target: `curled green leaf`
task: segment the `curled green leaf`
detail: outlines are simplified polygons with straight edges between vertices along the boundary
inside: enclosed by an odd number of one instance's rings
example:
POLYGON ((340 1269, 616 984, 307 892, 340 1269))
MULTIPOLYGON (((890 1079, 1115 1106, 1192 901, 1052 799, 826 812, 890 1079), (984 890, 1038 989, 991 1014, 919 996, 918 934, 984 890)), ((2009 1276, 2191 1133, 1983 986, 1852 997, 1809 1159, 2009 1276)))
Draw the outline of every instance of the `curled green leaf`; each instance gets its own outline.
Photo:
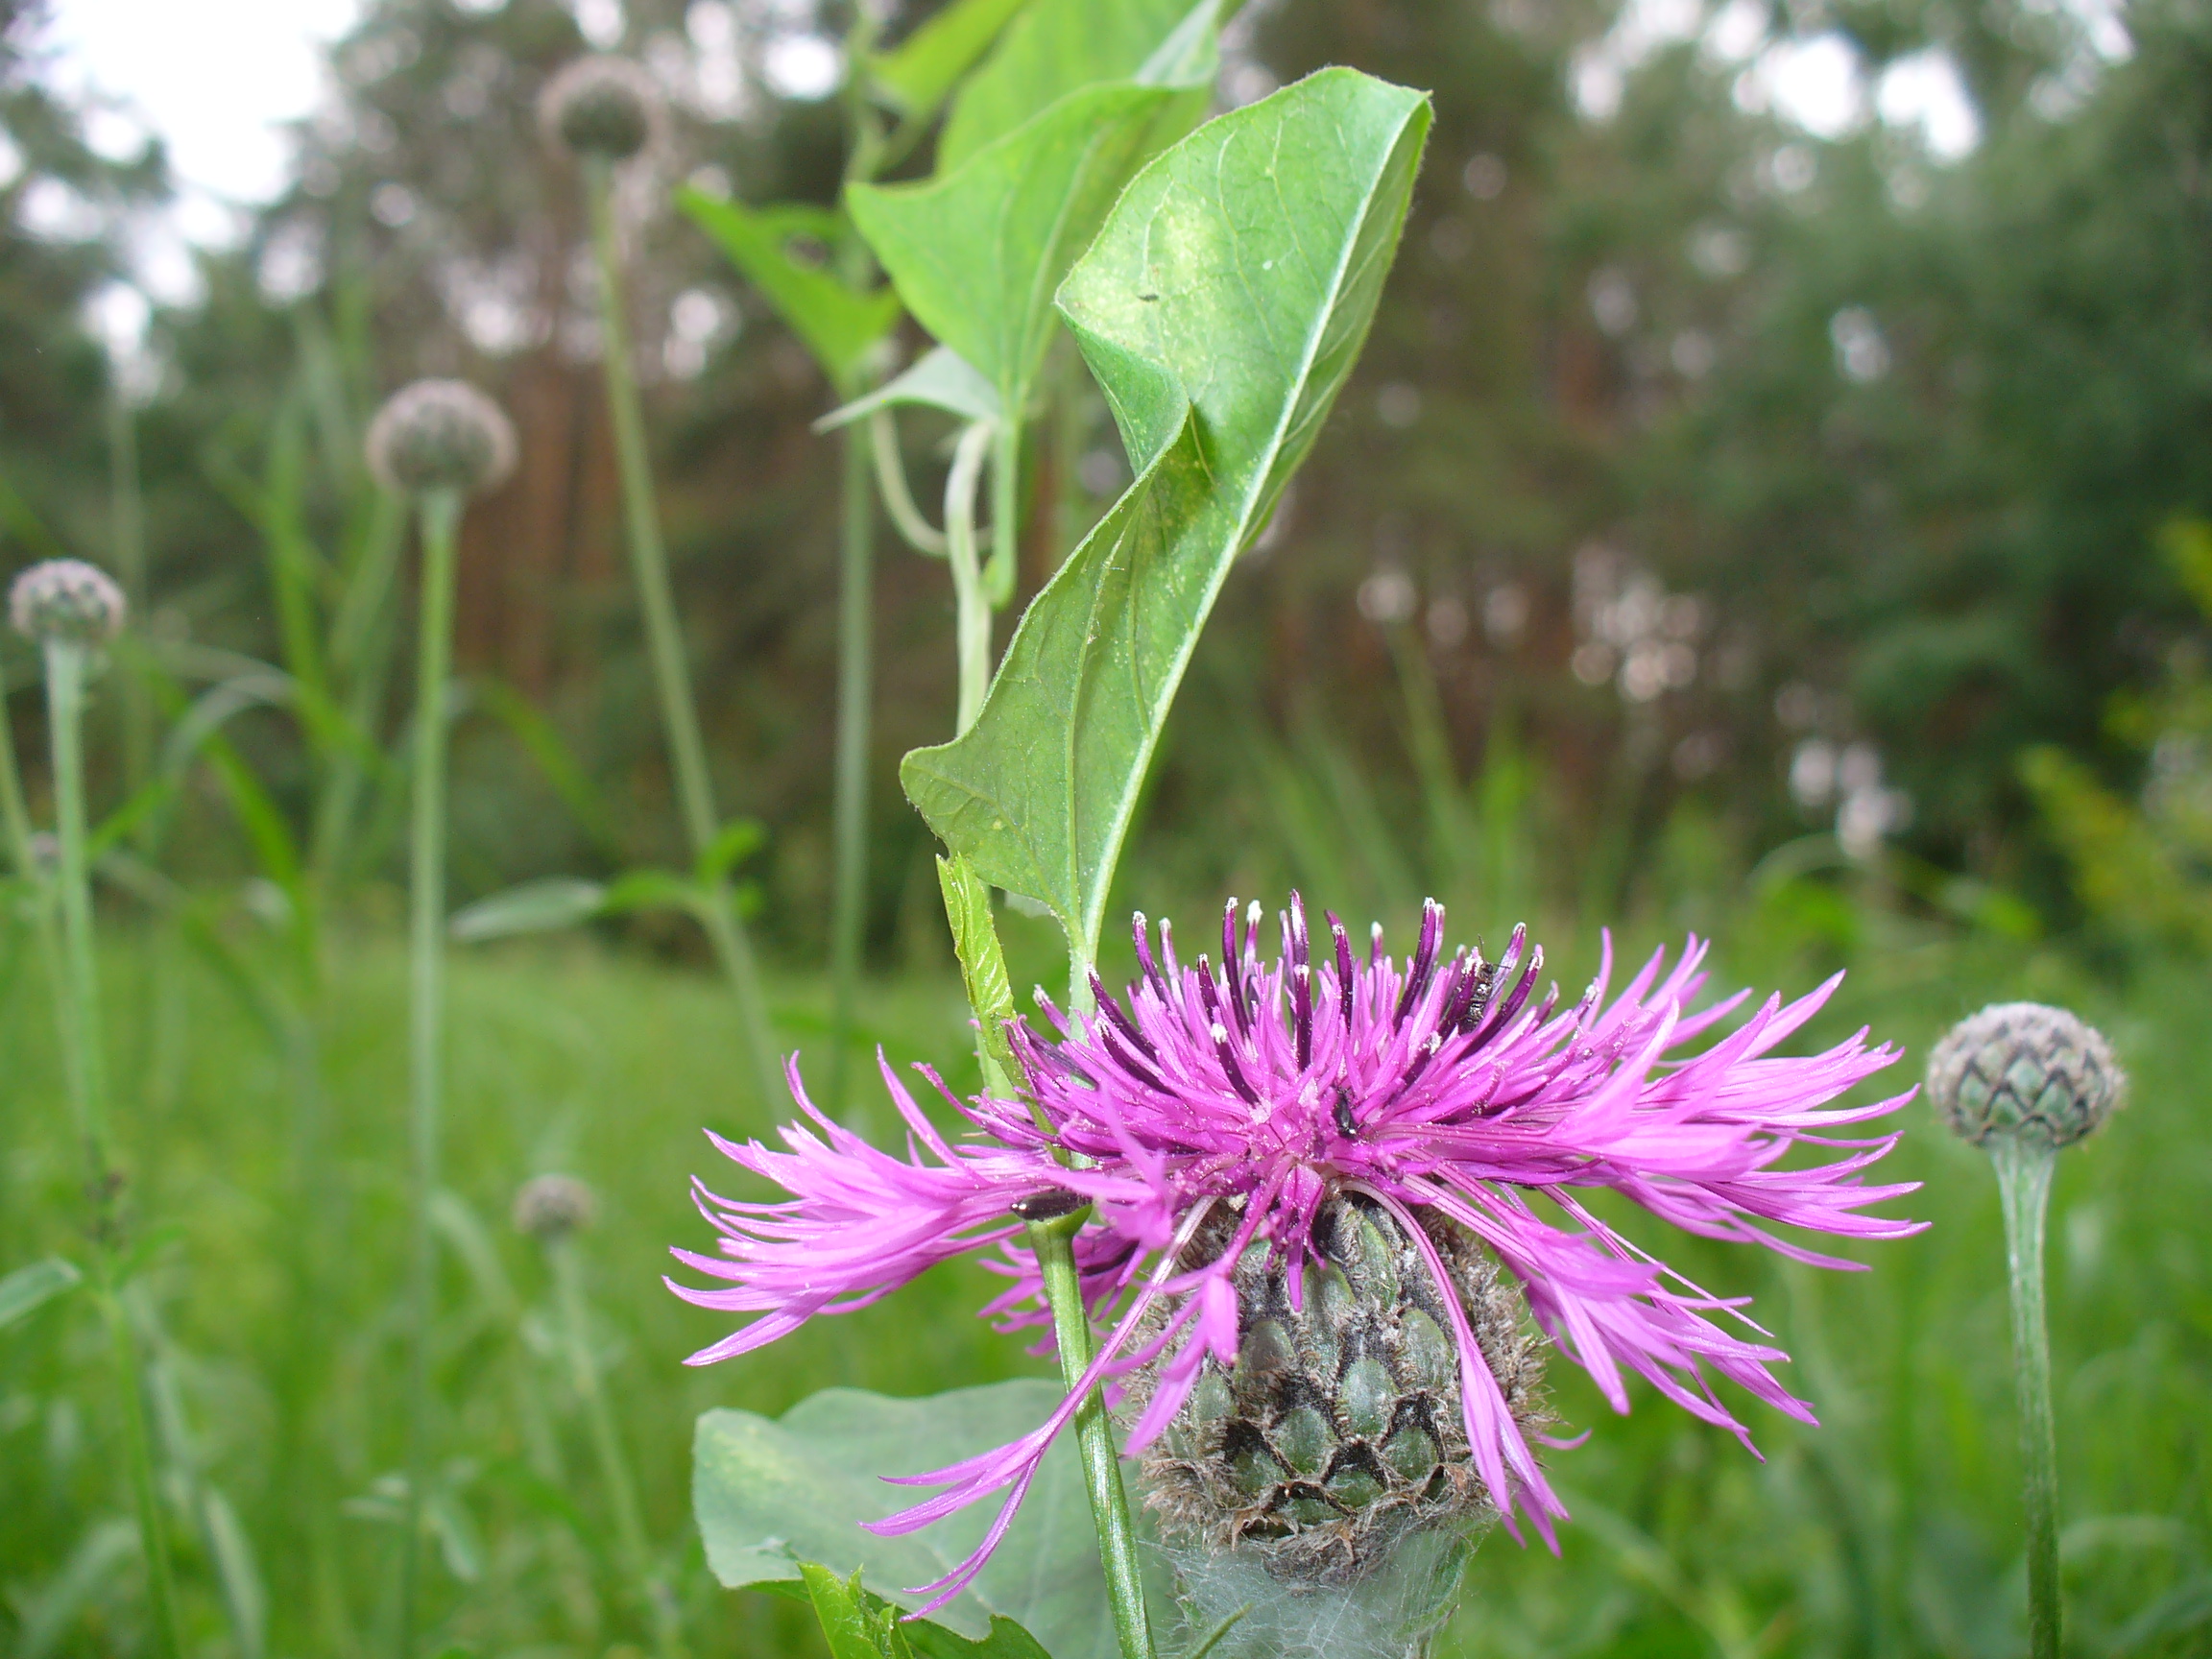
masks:
POLYGON ((982 879, 1044 902, 1060 920, 1079 970, 1094 958, 1113 874, 1149 761, 1199 634, 1236 555, 1257 535, 1313 441, 1364 340, 1401 230, 1431 113, 1424 96, 1348 70, 1328 70, 1203 127, 1154 161, 1130 185, 1060 292, 1059 305, 1106 396, 1139 476, 1033 603, 1009 646, 976 723, 954 742, 909 753, 900 774, 908 797, 949 847, 971 859, 982 879))

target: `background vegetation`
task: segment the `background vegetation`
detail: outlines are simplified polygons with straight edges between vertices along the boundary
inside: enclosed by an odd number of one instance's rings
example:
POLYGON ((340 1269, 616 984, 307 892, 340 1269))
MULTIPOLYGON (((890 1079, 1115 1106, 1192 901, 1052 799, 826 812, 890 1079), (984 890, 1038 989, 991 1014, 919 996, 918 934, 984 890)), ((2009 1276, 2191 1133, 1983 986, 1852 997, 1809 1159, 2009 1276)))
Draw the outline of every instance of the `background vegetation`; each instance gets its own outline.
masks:
MULTIPOLYGON (((2212 939, 2212 19, 2178 0, 2112 12, 1992 2, 1557 6, 1467 0, 1283 0, 1247 7, 1221 96, 1247 100, 1327 60, 1435 89, 1438 121, 1404 250, 1366 356, 1292 498, 1231 582, 1158 763, 1118 907, 1209 918, 1224 893, 1282 893, 1403 925, 1430 891, 1470 934, 1539 923, 1571 988, 1608 921, 1638 950, 1692 927, 1720 939, 1721 979, 1798 990, 1846 966, 1828 1034, 1866 1022, 1920 1056, 1956 1015, 1999 995, 2076 1003, 2115 1038, 2137 1101, 2104 1138, 2068 1157, 2055 1214, 2054 1309, 2075 1643, 2081 1653, 2187 1654, 2212 1630, 2212 1175, 2193 1085, 2208 1066, 2201 954, 2212 939), (1937 49, 1960 68, 1979 142, 1946 159, 1912 130, 1869 120, 1821 140, 1767 108, 1774 52, 1827 41, 1872 84, 1937 49)), ((376 0, 335 57, 332 106, 301 132, 297 181, 238 249, 202 256, 204 299, 156 313, 140 352, 98 326, 164 183, 158 151, 115 159, 40 80, 36 9, 10 8, 0 119, 18 162, 0 191, 0 521, 12 564, 58 550, 94 557, 140 602, 95 711, 96 805, 132 804, 101 869, 138 1312, 166 1382, 156 1422, 196 1638, 209 1654, 372 1650, 389 1598, 391 1483, 399 1456, 402 967, 390 763, 333 742, 300 685, 401 736, 386 663, 404 643, 404 553, 354 458, 380 395, 427 373, 467 374, 516 414, 524 464, 468 523, 454 882, 464 900, 544 875, 679 860, 643 653, 617 546, 573 181, 538 140, 539 84, 587 44, 639 55, 680 100, 682 119, 628 205, 660 469, 723 799, 763 829, 743 869, 775 960, 780 1034, 818 1064, 826 1027, 815 969, 826 947, 836 468, 807 425, 831 397, 804 351, 665 203, 694 177, 747 198, 829 200, 840 130, 831 105, 779 94, 842 23, 803 6, 376 0)), ((441 1638, 475 1653, 599 1653, 636 1643, 544 1262, 505 1221, 515 1189, 554 1168, 587 1176, 602 1199, 583 1246, 597 1356, 700 1653, 813 1652, 795 1609, 715 1590, 688 1535, 689 1426, 715 1403, 776 1409, 831 1381, 909 1393, 1038 1368, 971 1319, 959 1280, 704 1373, 676 1366, 715 1323, 659 1290, 663 1247, 697 1238, 686 1177, 715 1177, 699 1127, 761 1134, 784 1114, 748 1084, 706 954, 686 925, 646 915, 552 947, 486 947, 457 962, 440 1398, 467 1449, 434 1503, 441 1638)), ((1597 1431, 1556 1472, 1578 1518, 1558 1561, 1493 1540, 1448 1652, 2000 1655, 2019 1648, 2016 1484, 1993 1186, 1979 1160, 1916 1120, 1923 1236, 1845 1281, 1705 1247, 1682 1264, 1701 1282, 1756 1294, 1828 1425, 1755 1421, 1767 1463, 1644 1397, 1624 1422, 1568 1376, 1563 1413, 1597 1431)), ((0 1334, 0 1631, 23 1654, 137 1651, 144 1615, 91 1318, 65 1299, 0 1334)), ((947 735, 952 715, 951 604, 932 564, 887 555, 880 605, 869 1041, 957 1073, 962 1010, 919 823, 889 785, 896 756, 947 735)), ((82 1211, 31 930, 0 929, 0 1268, 70 1251, 82 1211)), ((1121 483, 1104 413, 1051 434, 1031 502, 1023 595, 1121 483)), ((1006 918, 1017 977, 1050 981, 1046 925, 1006 918)), ((928 500, 940 435, 910 421, 908 463, 928 500)), ((11 700, 18 749, 35 757, 40 709, 11 700)), ((0 649, 10 685, 33 678, 28 652, 0 649)))

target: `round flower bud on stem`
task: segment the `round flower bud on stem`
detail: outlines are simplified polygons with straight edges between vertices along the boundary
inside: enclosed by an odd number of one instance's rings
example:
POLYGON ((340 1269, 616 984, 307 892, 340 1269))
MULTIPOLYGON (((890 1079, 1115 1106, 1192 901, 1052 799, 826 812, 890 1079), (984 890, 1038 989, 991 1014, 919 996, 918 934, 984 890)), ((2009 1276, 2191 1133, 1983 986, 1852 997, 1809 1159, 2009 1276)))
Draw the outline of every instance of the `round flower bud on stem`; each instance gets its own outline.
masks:
POLYGON ((661 90, 649 72, 630 60, 610 56, 579 58, 549 79, 540 98, 540 121, 548 140, 582 156, 619 162, 635 156, 656 141, 665 121, 661 90))
MULTIPOLYGON (((1226 1369, 1209 1358, 1197 1387, 1142 1464, 1146 1498, 1170 1544, 1196 1545, 1201 1552, 1234 1551, 1286 1584, 1347 1585, 1369 1575, 1414 1531, 1472 1532, 1498 1517, 1473 1463, 1461 1401, 1461 1360, 1445 1303, 1415 1242, 1382 1206, 1348 1194, 1323 1203, 1297 1298, 1265 1242, 1249 1245, 1234 1272, 1239 1325, 1236 1363, 1226 1369)), ((1541 1393, 1542 1360, 1520 1295, 1469 1233, 1432 1213, 1422 1221, 1506 1407, 1527 1428, 1549 1421, 1541 1393)), ((1227 1217, 1191 1247, 1198 1261, 1220 1254, 1227 1217)), ((1138 1411, 1152 1389, 1142 1373, 1124 1408, 1138 1411)))
POLYGON ((102 644, 118 634, 127 613, 124 593, 106 573, 93 565, 70 558, 43 561, 25 569, 15 579, 10 590, 10 615, 16 632, 39 643, 60 642, 86 646, 102 644))
POLYGON ((545 1244, 557 1242, 574 1232, 589 1227, 596 1216, 596 1198, 589 1185, 572 1176, 553 1173, 537 1176, 520 1187, 513 1206, 513 1222, 517 1231, 545 1244))
POLYGON ((372 422, 366 441, 367 463, 377 481, 397 493, 417 499, 440 492, 451 492, 463 498, 486 493, 504 481, 516 464, 517 446, 513 425, 499 406, 475 387, 454 379, 425 379, 409 384, 388 399, 372 422))
POLYGON ((1969 1143, 1986 1147, 2004 1139, 2056 1150, 2089 1136, 2122 1101, 2127 1081, 2105 1038, 2068 1010, 2033 1003, 1992 1004, 1956 1025, 1936 1047, 1929 1062, 1929 1094, 1950 1128, 1969 1143))

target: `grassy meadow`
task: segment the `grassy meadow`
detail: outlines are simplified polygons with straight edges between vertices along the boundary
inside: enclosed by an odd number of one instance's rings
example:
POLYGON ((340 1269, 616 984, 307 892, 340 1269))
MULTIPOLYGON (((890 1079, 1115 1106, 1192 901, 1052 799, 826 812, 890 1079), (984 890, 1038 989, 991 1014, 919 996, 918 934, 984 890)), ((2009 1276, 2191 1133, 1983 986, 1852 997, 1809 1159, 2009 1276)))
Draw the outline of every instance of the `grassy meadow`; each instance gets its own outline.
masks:
MULTIPOLYGON (((445 1479, 433 1503, 435 1634, 455 1653, 602 1655, 645 1640, 623 1588, 586 1426, 555 1336, 547 1262, 507 1219, 517 1185, 547 1169, 582 1174, 599 1194, 598 1224, 581 1237, 595 1344, 657 1545, 676 1563, 690 1650, 758 1658, 824 1652, 801 1607, 713 1587, 687 1519, 688 1439, 697 1412, 723 1404, 774 1412, 832 1382, 909 1395, 1046 1368, 971 1317, 988 1284, 976 1269, 943 1269, 881 1307, 812 1327, 768 1352, 705 1371, 679 1362, 724 1327, 661 1287, 666 1245, 706 1240, 685 1183, 723 1177, 700 1133, 762 1134, 785 1112, 747 1096, 719 980, 582 939, 457 952, 436 1374, 445 1479)), ((1816 1431, 1755 1411, 1764 1463, 1638 1386, 1632 1415, 1616 1419, 1571 1366, 1553 1372, 1559 1412, 1589 1443, 1551 1458, 1575 1515, 1558 1558, 1494 1534, 1479 1553, 1466 1604, 1438 1651, 1452 1655, 2003 1655, 2022 1649, 2018 1488, 1996 1190, 1985 1162, 1912 1107, 1895 1169, 1927 1185, 1907 1207, 1933 1226, 1917 1238, 1866 1251, 1867 1274, 1830 1275, 1719 1245, 1671 1239, 1668 1258, 1716 1293, 1752 1293, 1825 1421, 1816 1431)), ((135 1308, 159 1359, 161 1460, 181 1543, 188 1622, 209 1654, 233 1652, 224 1596, 259 1598, 273 1653, 373 1653, 391 1582, 391 1479, 400 1454, 404 958, 376 931, 332 940, 318 1089, 205 954, 159 928, 111 934, 105 964, 133 1211, 152 1219, 135 1308)), ((2130 1109, 2062 1163, 2052 1221, 2052 1310, 2073 1649, 2085 1654, 2197 1654, 2212 1629, 2212 1181, 2198 1082, 2212 1067, 2200 970, 2174 965, 2104 986, 2036 947, 1909 926, 1863 896, 1852 977, 1806 1044, 1866 1022, 1909 1051, 1891 1077, 1911 1082, 1934 1034, 1984 998, 2027 995, 2073 1002, 2110 1032, 2135 1079, 2130 1109)), ((137 1568, 114 1466, 112 1413, 90 1311, 64 1296, 0 1336, 0 1596, 20 1655, 128 1653, 139 1645, 137 1568)), ((74 1175, 44 988, 21 929, 9 933, 0 1033, 12 1065, 0 1260, 73 1249, 74 1175)), ((921 971, 871 987, 872 1025, 890 1054, 970 1075, 956 980, 921 971)), ((1802 990, 1817 976, 1795 896, 1740 911, 1718 977, 1802 990)), ((815 1061, 824 1042, 817 986, 778 974, 781 1034, 815 1061)), ((1016 927, 1016 974, 1048 973, 1048 939, 1016 927)), ((1591 943, 1552 929, 1568 985, 1591 967, 1591 943)))
MULTIPOLYGON (((139 232, 183 180, 40 55, 47 0, 0 7, 0 538, 33 581, 0 660, 0 1659, 916 1659, 888 1642, 831 1651, 807 1606, 716 1584, 691 1516, 693 1424, 714 1407, 775 1414, 831 1385, 914 1397, 1057 1368, 974 1316, 1004 1283, 970 1262, 717 1367, 683 1363, 732 1325, 668 1292, 669 1248, 712 1245, 688 1184, 760 1200, 702 1134, 766 1138, 790 1118, 760 1026, 843 1121, 892 1144, 874 1055, 980 1085, 933 859, 943 847, 970 966, 995 914, 1015 989, 1066 986, 1061 917, 1173 916, 1193 957, 1231 893, 1384 922, 1403 959, 1426 893, 1450 903, 1449 940, 1497 947, 1525 916, 1572 998, 1616 926, 1616 985, 1691 932, 1715 942, 1707 994, 1795 997, 1848 974, 1794 1053, 1868 1027, 1902 1059, 1868 1087, 1907 1091, 1950 1024, 1992 1000, 2063 1003, 2106 1032, 2134 1083, 2128 1110, 2058 1162, 2048 1262, 2069 1659, 2212 1656, 2212 11, 2200 0, 1814 6, 1142 0, 358 0, 276 193, 191 257, 198 290, 141 294, 139 232), (548 1173, 587 1182, 595 1214, 565 1238, 517 1226, 517 1191, 548 1173), (1859 113, 1831 133, 1776 102, 1791 67, 1827 61, 1859 113), (1885 94, 1950 83, 1975 134, 1952 154, 1885 94)), ((1714 1297, 1747 1299, 1821 1426, 1744 1405, 1757 1455, 1635 1382, 1620 1417, 1573 1364, 1552 1367, 1559 1549, 1490 1535, 1431 1659, 2024 1659, 2032 1643, 2005 1244, 1992 1163, 1911 1103, 1879 1169, 1927 1229, 1835 1273, 1671 1232, 1601 1190, 1593 1209, 1714 1297)), ((1100 969, 1133 972, 1111 922, 1100 969)))

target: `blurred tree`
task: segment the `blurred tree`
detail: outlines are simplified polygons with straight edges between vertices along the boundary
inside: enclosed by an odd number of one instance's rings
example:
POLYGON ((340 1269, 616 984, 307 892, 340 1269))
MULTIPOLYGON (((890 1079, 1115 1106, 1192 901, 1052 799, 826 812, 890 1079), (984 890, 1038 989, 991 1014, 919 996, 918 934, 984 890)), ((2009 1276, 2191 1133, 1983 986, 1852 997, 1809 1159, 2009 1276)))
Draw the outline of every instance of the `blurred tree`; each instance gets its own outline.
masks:
POLYGON ((160 145, 118 109, 97 105, 78 106, 44 84, 39 40, 51 9, 46 0, 9 0, 0 6, 0 529, 13 541, 12 565, 47 553, 41 534, 78 553, 99 557, 108 541, 107 336, 145 321, 116 283, 127 272, 128 239, 133 221, 167 195, 166 165, 160 145))
POLYGON ((1286 3, 1261 21, 1250 91, 1335 58, 1436 87, 1439 118, 1407 246, 1361 375, 1239 598, 1244 668, 1263 662, 1277 715, 1316 695, 1376 753, 1403 724, 1381 629, 1347 627, 1348 603, 1423 640, 1463 760, 1499 726, 1525 723, 1551 779, 1562 862, 1592 874, 1579 892, 1609 906, 1678 796, 1706 791, 1725 802, 1740 857, 1828 819, 1858 853, 1895 833, 1946 863, 2020 878, 2029 859, 2014 756, 2032 741, 2096 751, 2104 697, 2143 679, 2186 609, 2150 537, 2212 492, 2212 290, 2205 180, 2212 158, 2212 38, 2200 8, 2141 5, 2101 24, 2045 7, 1618 8, 1286 3), (1956 71, 1979 142, 1943 156, 1908 121, 1872 118, 1887 69, 1905 61, 1924 80, 1956 71), (1820 141, 1782 112, 1773 88, 1809 51, 1841 65, 1839 135, 1820 141))
MULTIPOLYGON (((1332 60, 1434 88, 1439 117, 1407 241, 1363 365, 1301 486, 1229 592, 1206 658, 1266 742, 1338 743, 1370 805, 1409 885, 1465 882, 1503 904, 1497 852, 1453 855, 1480 819, 1547 824, 1533 882, 1554 902, 1618 905, 1686 798, 1737 868, 1793 834, 1833 829, 1860 854, 1896 835, 1948 865, 2019 878, 2027 860, 2016 751, 2054 740, 2124 779, 2138 759, 2099 733, 2105 698, 2150 678, 2187 609, 2148 542, 2152 525, 2207 507, 2207 32, 2199 9, 2152 2, 2090 23, 2062 9, 1896 0, 1686 8, 1462 0, 1251 0, 1235 26, 1220 95, 1240 102, 1332 60), (1957 80, 1975 143, 1936 151, 1889 98, 1897 76, 1957 80), (1824 141, 1791 120, 1774 91, 1806 54, 1824 55, 1843 105, 1824 141)), ((593 44, 632 51, 659 74, 680 111, 668 148, 633 180, 637 316, 686 621, 732 805, 771 824, 772 935, 807 948, 826 889, 834 461, 806 428, 827 396, 805 355, 697 235, 665 211, 669 186, 706 168, 746 200, 830 200, 839 172, 834 19, 802 6, 375 0, 336 54, 333 103, 301 130, 297 181, 236 253, 204 258, 206 301, 162 320, 170 373, 145 421, 160 590, 203 637, 266 651, 269 612, 236 516, 204 482, 206 454, 253 455, 277 410, 314 397, 309 365, 333 362, 349 410, 413 373, 463 372, 502 395, 523 428, 523 471, 471 524, 463 658, 553 713, 627 858, 673 855, 672 821, 616 535, 572 180, 535 132, 535 90, 551 68, 593 44)), ((1260 886, 1298 868, 1273 799, 1212 728, 1206 743, 1169 738, 1137 882, 1260 886)), ((603 850, 508 738, 487 724, 461 747, 462 888, 590 866, 603 850)), ((950 723, 949 605, 934 566, 894 556, 883 570, 878 773, 950 723)), ((1041 454, 1034 545, 1063 544, 1125 474, 1098 409, 1041 454)), ((872 905, 880 942, 923 866, 920 829, 883 787, 872 905)), ((37 473, 64 522, 96 524, 91 387, 36 442, 87 445, 79 467, 37 473)), ((56 354, 0 351, 0 371, 50 388, 56 354)), ((13 232, 10 247, 51 266, 101 255, 13 232)))

